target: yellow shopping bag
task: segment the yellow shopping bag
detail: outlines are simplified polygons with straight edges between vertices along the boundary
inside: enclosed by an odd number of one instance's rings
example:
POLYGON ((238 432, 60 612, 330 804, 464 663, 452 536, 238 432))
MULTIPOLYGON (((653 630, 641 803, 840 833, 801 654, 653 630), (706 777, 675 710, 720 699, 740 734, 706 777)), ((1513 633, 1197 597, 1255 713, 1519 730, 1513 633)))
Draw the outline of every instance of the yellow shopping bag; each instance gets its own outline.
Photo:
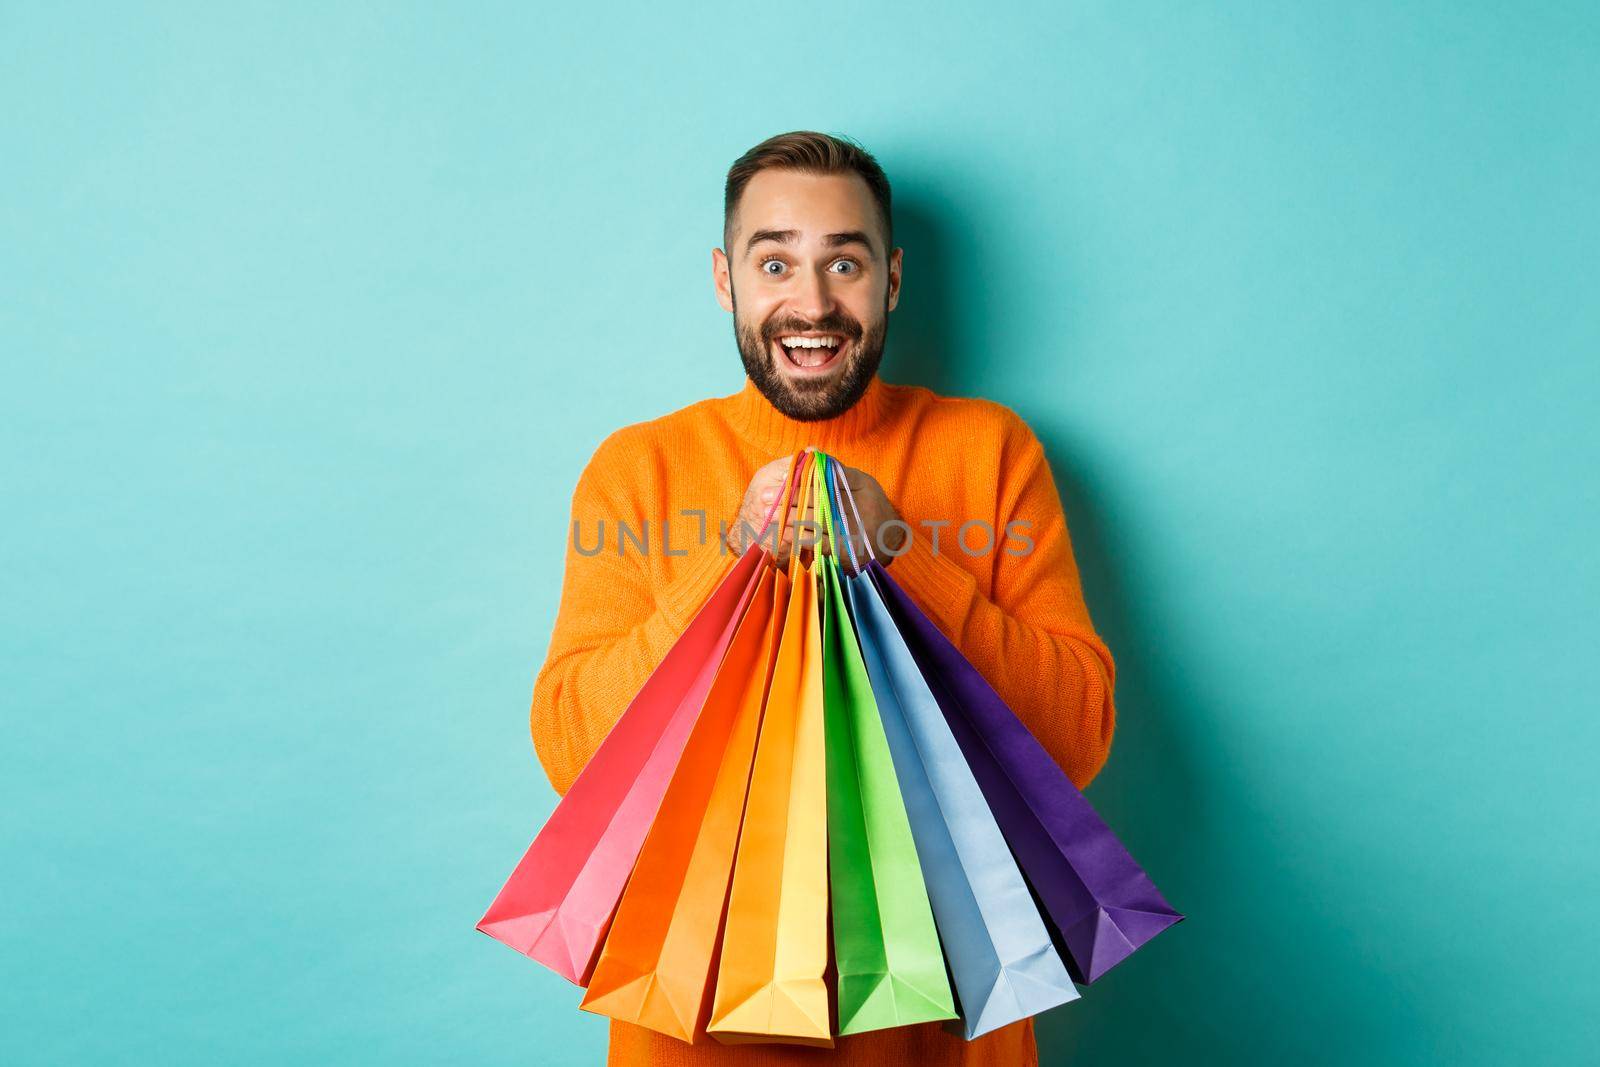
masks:
MULTIPOLYGON (((830 997, 824 977, 828 962, 828 892, 822 651, 815 573, 802 562, 798 544, 789 557, 790 594, 760 731, 737 854, 708 1033, 722 1042, 781 1042, 833 1047, 830 997)), ((797 515, 804 515, 813 493, 815 458, 810 456, 797 515)))

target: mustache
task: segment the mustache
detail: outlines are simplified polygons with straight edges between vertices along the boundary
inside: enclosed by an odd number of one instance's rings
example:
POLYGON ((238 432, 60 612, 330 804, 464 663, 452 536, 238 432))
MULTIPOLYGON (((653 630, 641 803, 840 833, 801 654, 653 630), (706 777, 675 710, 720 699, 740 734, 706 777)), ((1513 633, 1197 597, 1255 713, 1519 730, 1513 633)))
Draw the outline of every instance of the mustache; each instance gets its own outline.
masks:
POLYGON ((806 323, 799 320, 790 319, 779 322, 769 322, 762 327, 762 337, 769 341, 776 337, 790 333, 819 332, 837 333, 850 339, 859 340, 863 334, 863 330, 859 322, 852 318, 836 313, 825 316, 813 323, 806 323))

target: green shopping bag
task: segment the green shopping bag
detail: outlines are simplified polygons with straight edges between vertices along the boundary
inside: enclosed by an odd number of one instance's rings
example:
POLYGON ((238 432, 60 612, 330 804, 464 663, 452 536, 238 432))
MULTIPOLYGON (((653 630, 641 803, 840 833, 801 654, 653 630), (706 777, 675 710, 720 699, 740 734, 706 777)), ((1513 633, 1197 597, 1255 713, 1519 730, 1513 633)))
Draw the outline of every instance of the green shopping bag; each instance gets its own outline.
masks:
POLYGON ((831 460, 820 454, 816 472, 823 484, 815 496, 834 555, 819 559, 823 659, 830 887, 837 983, 837 1032, 841 1035, 956 1017, 945 965, 909 822, 884 730, 843 592, 837 554, 848 533, 834 534, 844 517, 831 514, 831 460))

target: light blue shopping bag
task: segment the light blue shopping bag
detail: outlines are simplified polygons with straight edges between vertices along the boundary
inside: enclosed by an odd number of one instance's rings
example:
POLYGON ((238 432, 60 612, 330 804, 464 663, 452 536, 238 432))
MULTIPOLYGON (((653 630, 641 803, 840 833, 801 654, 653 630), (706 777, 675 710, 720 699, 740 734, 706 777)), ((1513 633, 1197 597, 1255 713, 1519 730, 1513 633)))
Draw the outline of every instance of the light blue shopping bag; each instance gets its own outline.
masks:
POLYGON ((930 899, 960 1005, 962 1033, 968 1040, 1079 997, 1043 922, 1037 906, 943 714, 889 613, 870 567, 845 582, 852 617, 886 733, 930 899))

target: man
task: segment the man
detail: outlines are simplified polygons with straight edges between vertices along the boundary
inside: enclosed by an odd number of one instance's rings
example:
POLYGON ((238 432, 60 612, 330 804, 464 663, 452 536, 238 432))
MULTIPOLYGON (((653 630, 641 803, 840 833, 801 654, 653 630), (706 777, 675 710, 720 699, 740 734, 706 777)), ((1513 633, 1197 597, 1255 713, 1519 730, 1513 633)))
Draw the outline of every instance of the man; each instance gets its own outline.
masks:
MULTIPOLYGON (((531 723, 537 753, 555 789, 564 794, 627 703, 725 573, 780 491, 792 455, 808 445, 827 451, 843 464, 866 530, 897 579, 983 673, 1081 789, 1107 759, 1114 728, 1112 659, 1090 623, 1053 478, 1039 442, 1020 418, 996 402, 938 397, 923 388, 885 384, 877 374, 901 283, 902 249, 893 246, 890 185, 873 157, 850 141, 799 131, 770 138, 734 162, 726 184, 724 246, 712 253, 717 300, 730 312, 747 379, 741 391, 616 431, 602 443, 577 482, 559 615, 533 697, 531 723)), ((1037 1062, 1031 1019, 966 1042, 933 1023, 845 1037, 820 1058, 839 1064, 1016 1065, 1037 1062)), ((611 1063, 705 1065, 817 1061, 818 1052, 781 1046, 691 1046, 630 1024, 611 1024, 611 1063)), ((793 533, 786 530, 778 554, 794 550, 793 533)))

